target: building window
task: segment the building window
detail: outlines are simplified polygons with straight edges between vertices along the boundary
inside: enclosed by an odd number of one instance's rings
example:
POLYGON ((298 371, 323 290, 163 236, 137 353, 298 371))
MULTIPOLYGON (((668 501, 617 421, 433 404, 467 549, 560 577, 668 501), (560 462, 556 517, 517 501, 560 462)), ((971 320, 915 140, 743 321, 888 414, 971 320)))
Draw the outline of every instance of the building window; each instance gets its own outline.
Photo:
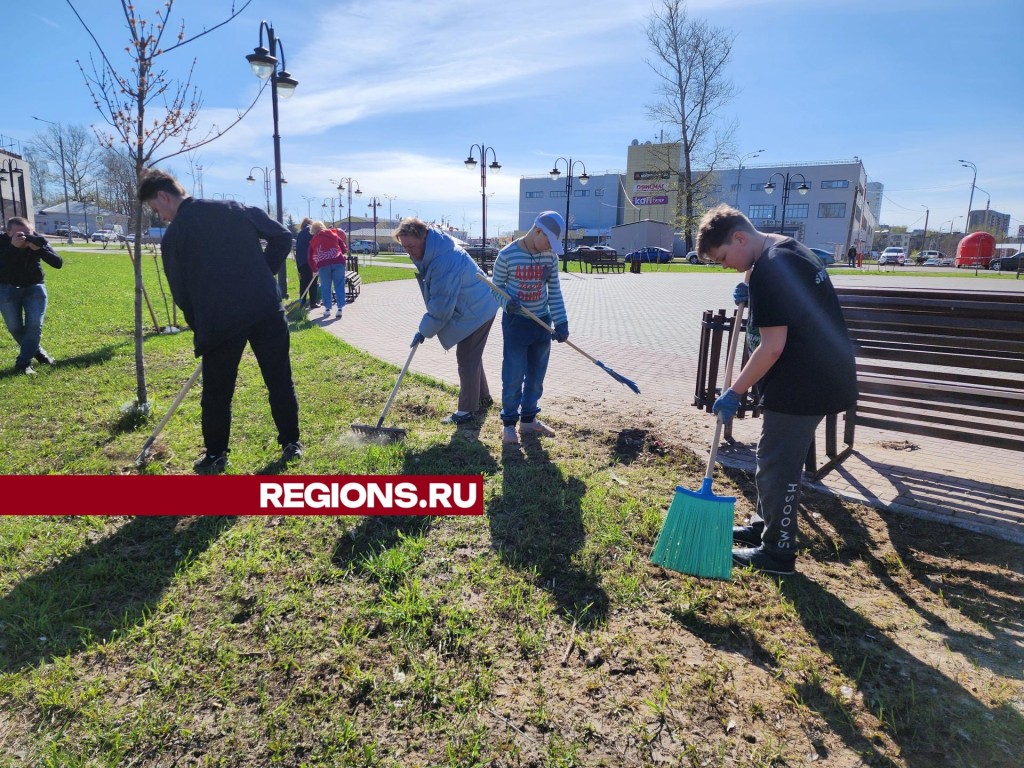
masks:
POLYGON ((738 191, 739 185, 737 184, 731 184, 730 187, 730 192, 734 193, 738 191))
POLYGON ((748 218, 753 219, 774 219, 775 211, 775 205, 750 205, 748 213, 748 218))
POLYGON ((845 218, 845 213, 846 203, 820 203, 819 205, 818 218, 845 218))
POLYGON ((549 198, 565 198, 567 193, 563 190, 561 191, 549 191, 549 198))
POLYGON ((594 190, 594 196, 596 197, 600 196, 604 196, 605 191, 603 188, 599 188, 594 190))
POLYGON ((809 204, 792 204, 786 206, 786 211, 785 216, 787 219, 794 218, 807 218, 809 214, 809 204))
POLYGON ((760 191, 761 192, 765 192, 764 188, 765 184, 764 182, 757 182, 759 183, 754 183, 750 185, 750 191, 756 192, 760 191))
POLYGON ((536 198, 543 198, 545 194, 541 191, 535 191, 531 192, 529 191, 524 194, 527 199, 536 198))
POLYGON ((590 190, 578 189, 573 192, 574 197, 586 197, 590 196, 590 190))
POLYGON ((849 187, 849 180, 830 180, 828 181, 821 181, 821 189, 844 189, 849 187))

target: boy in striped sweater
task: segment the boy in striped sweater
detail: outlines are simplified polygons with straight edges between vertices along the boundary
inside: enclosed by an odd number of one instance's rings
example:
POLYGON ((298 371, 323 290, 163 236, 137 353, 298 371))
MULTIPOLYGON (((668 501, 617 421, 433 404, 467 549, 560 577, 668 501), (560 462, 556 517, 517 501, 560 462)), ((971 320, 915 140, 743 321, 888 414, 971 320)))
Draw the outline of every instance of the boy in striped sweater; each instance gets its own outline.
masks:
POLYGON ((545 211, 538 216, 529 232, 500 251, 494 264, 492 278, 494 284, 512 296, 511 300, 497 296, 505 309, 502 319, 503 340, 502 389, 502 439, 504 444, 518 444, 516 425, 521 419, 519 434, 553 437, 556 432, 536 418, 549 358, 552 334, 520 311, 525 307, 554 328, 554 338, 561 343, 569 337, 568 322, 559 282, 558 257, 563 251, 561 239, 565 231, 565 221, 556 211, 545 211))

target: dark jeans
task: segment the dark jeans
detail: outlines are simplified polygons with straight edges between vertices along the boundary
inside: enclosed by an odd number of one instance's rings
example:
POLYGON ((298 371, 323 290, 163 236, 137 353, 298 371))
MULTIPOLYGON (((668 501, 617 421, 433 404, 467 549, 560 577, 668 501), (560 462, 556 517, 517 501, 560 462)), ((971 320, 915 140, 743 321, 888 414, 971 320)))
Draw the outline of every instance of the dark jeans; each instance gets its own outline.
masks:
POLYGON ((797 516, 801 495, 801 481, 805 460, 817 427, 824 417, 820 415, 798 415, 781 413, 765 409, 762 413, 762 429, 756 452, 755 482, 758 495, 755 514, 751 521, 763 521, 765 526, 762 536, 762 546, 773 554, 781 556, 795 556, 797 552, 798 520, 797 516))
POLYGON ((22 368, 30 365, 34 357, 41 349, 40 344, 43 322, 47 305, 47 292, 43 283, 23 287, 2 283, 0 287, 0 310, 7 328, 19 346, 19 353, 16 359, 15 367, 22 368))
POLYGON ((202 358, 203 367, 202 414, 202 428, 206 451, 210 453, 222 453, 228 451, 231 422, 231 408, 239 364, 247 342, 251 346, 267 388, 272 416, 278 431, 278 443, 282 446, 299 440, 298 405, 291 373, 289 352, 290 340, 287 323, 283 312, 277 311, 263 317, 246 330, 205 353, 202 358))
MULTIPOLYGON (((502 384, 502 404, 501 417, 504 425, 515 425, 520 418, 525 422, 533 421, 540 410, 538 403, 543 391, 543 384, 549 360, 552 335, 533 320, 523 315, 502 314, 503 343, 502 384)), ((549 318, 541 317, 547 323, 549 318)))
POLYGON ((318 276, 314 275, 308 264, 304 265, 297 265, 299 277, 299 284, 300 296, 306 295, 301 305, 312 306, 319 303, 319 283, 318 276), (307 295, 307 288, 309 288, 307 295))

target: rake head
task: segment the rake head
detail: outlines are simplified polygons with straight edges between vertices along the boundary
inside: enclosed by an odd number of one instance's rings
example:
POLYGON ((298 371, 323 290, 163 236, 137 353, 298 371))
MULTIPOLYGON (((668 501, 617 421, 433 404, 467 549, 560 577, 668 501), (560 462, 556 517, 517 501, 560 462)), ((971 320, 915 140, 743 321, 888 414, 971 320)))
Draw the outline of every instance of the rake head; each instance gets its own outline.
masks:
POLYGON ((390 428, 373 425, 353 424, 351 426, 352 431, 361 437, 382 443, 389 443, 404 440, 407 434, 407 430, 400 428, 390 428))

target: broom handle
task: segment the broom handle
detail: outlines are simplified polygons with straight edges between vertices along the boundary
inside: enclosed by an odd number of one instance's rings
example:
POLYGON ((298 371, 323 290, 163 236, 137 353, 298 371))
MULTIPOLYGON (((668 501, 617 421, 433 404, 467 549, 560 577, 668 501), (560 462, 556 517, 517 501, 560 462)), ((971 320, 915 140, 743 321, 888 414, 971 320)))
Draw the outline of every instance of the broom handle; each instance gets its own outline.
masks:
MULTIPOLYGON (((733 323, 732 332, 727 352, 726 366, 724 376, 724 386, 727 390, 731 386, 734 360, 738 343, 740 323, 746 306, 745 302, 740 302, 737 306, 737 312, 733 323)), ((711 480, 717 455, 724 422, 720 415, 717 420, 705 476, 706 482, 711 480)))
MULTIPOLYGON (((529 318, 533 320, 550 333, 554 333, 553 327, 543 321, 534 313, 526 307, 521 307, 520 311, 529 318)), ((477 279, 486 284, 494 291, 509 300, 513 298, 505 291, 497 286, 484 275, 477 273, 477 279)), ((585 357, 591 362, 595 364, 599 364, 598 360, 567 339, 564 343, 585 357)))
POLYGON ((410 366, 418 346, 418 344, 412 346, 411 350, 392 391, 381 414, 376 426, 377 430, 381 427, 394 400, 403 379, 410 366))

